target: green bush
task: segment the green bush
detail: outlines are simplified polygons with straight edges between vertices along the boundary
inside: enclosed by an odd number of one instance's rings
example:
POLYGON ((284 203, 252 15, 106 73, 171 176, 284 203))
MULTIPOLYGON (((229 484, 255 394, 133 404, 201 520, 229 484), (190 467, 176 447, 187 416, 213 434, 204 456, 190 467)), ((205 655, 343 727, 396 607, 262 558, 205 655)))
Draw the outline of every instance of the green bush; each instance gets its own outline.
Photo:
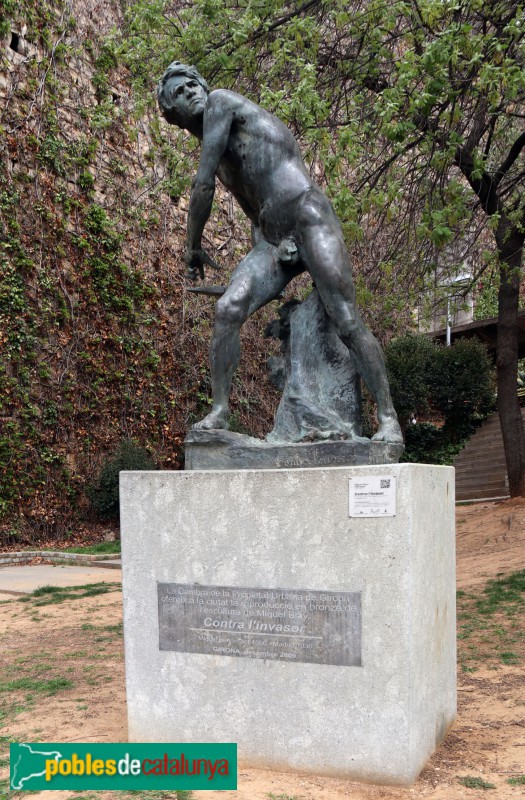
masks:
POLYGON ((385 352, 385 357, 389 381, 393 401, 403 431, 412 417, 426 414, 429 410, 430 397, 429 378, 436 355, 437 345, 427 336, 408 334, 391 341, 385 352))
POLYGON ((402 458, 406 461, 417 463, 428 463, 428 459, 438 447, 440 439, 440 430, 434 425, 430 423, 419 423, 408 426, 405 433, 405 452, 402 458))
POLYGON ((405 461, 425 463, 450 464, 466 440, 480 423, 495 408, 495 388, 494 369, 484 344, 476 339, 459 339, 450 347, 438 346, 427 336, 407 335, 393 340, 387 347, 385 354, 393 401, 405 434, 405 461), (424 417, 430 414, 443 420, 442 427, 425 422, 413 425, 409 423, 412 417, 424 417))
POLYGON ((119 519, 119 471, 138 470, 156 470, 156 465, 146 449, 127 439, 121 442, 114 456, 103 464, 98 477, 94 484, 86 488, 86 492, 92 508, 98 517, 105 520, 119 519))
POLYGON ((450 465, 463 446, 463 440, 456 443, 450 442, 447 437, 445 429, 429 423, 417 423, 406 428, 405 437, 405 452, 400 460, 413 463, 426 463, 450 465))
POLYGON ((444 431, 450 442, 458 442, 471 435, 481 420, 495 408, 495 389, 494 370, 485 345, 476 338, 470 339, 458 339, 450 348, 436 348, 436 356, 432 364, 430 379, 430 388, 433 407, 444 416, 444 431))

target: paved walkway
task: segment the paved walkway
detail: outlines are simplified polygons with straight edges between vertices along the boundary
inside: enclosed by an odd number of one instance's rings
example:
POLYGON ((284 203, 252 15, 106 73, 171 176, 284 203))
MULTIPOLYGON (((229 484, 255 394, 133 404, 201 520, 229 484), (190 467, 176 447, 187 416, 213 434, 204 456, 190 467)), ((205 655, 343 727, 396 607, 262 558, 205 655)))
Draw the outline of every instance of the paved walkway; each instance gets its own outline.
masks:
POLYGON ((66 587, 102 582, 122 582, 122 573, 120 569, 110 569, 101 567, 71 566, 58 565, 31 565, 7 566, 0 568, 0 600, 12 599, 16 595, 27 594, 42 586, 48 585, 66 587))

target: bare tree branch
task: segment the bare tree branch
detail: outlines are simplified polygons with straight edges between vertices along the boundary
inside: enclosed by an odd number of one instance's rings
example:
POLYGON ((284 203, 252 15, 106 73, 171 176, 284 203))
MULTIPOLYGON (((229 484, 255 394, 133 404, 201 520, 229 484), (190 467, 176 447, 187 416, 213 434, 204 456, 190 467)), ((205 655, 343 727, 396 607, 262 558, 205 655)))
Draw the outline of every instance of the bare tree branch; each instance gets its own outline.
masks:
POLYGON ((502 179, 508 172, 519 156, 525 145, 525 131, 514 142, 510 149, 507 157, 494 173, 492 179, 495 185, 498 186, 502 179))
POLYGON ((355 191, 359 192, 368 182, 370 188, 374 188, 382 174, 389 168, 392 163, 415 147, 425 138, 425 134, 422 135, 408 143, 401 151, 395 153, 383 163, 381 165, 375 172, 365 177, 357 187, 355 191))

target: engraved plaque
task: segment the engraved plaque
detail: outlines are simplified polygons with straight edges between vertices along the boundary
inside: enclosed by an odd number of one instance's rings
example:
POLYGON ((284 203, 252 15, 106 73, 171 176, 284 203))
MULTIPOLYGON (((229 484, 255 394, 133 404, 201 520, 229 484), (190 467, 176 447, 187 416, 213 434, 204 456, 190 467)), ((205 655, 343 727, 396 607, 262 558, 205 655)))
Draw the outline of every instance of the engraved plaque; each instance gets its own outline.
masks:
POLYGON ((350 666, 361 666, 361 594, 356 592, 321 591, 249 588, 226 586, 208 586, 167 583, 158 583, 159 640, 160 650, 278 660, 350 666))

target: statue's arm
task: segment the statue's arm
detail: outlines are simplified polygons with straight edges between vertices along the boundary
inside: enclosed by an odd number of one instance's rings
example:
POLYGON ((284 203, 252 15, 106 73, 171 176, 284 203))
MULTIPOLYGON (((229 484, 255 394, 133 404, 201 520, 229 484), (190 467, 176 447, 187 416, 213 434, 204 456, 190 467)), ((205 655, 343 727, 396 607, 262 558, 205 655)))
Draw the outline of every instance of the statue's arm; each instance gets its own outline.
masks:
POLYGON ((197 172, 193 183, 190 197, 187 227, 186 248, 186 263, 189 268, 190 277, 196 277, 197 269, 203 278, 204 273, 203 266, 207 259, 201 248, 201 243, 203 231, 211 212, 215 188, 215 178, 221 159, 227 148, 233 116, 226 103, 219 101, 214 102, 211 95, 208 108, 205 113, 204 122, 203 143, 197 172))

